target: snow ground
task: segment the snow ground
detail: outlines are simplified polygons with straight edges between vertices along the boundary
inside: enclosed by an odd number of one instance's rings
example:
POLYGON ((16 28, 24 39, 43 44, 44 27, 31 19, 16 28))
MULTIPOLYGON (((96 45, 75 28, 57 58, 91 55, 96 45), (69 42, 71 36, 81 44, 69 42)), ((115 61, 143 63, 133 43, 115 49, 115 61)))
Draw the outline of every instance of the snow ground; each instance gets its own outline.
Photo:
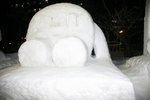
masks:
MULTIPOLYGON (((0 70, 4 68, 13 66, 14 65, 19 63, 18 58, 18 53, 17 52, 15 53, 4 54, 4 53, 0 51, 0 70)), ((118 67, 126 62, 124 61, 126 60, 113 60, 113 63, 118 67)))
POLYGON ((126 75, 127 75, 129 79, 130 79, 133 84, 135 90, 136 98, 138 100, 150 100, 150 85, 149 87, 150 81, 150 56, 148 55, 143 55, 141 56, 133 57, 126 61, 127 62, 119 67, 122 72, 126 75))
MULTIPOLYGON (((0 68, 5 70, 2 71, 7 71, 7 69, 3 69, 9 67, 8 69, 14 69, 9 73, 5 73, 8 75, 6 75, 0 79, 1 83, 1 89, 2 89, 0 97, 3 96, 2 94, 10 90, 12 90, 12 86, 13 84, 13 90, 15 90, 14 95, 12 96, 15 96, 16 91, 21 90, 19 89, 23 88, 21 91, 25 90, 24 86, 31 84, 29 86, 34 88, 27 88, 30 92, 28 93, 29 97, 30 98, 31 94, 35 94, 34 98, 35 97, 39 98, 43 98, 39 100, 49 100, 46 98, 52 98, 50 97, 56 98, 60 98, 56 100, 60 100, 61 97, 62 98, 62 100, 113 100, 134 100, 134 93, 132 84, 126 76, 125 76, 117 69, 113 66, 107 62, 97 62, 98 66, 97 64, 96 66, 94 62, 90 62, 90 64, 88 68, 82 67, 73 68, 65 69, 67 68, 62 69, 48 68, 32 68, 29 70, 25 67, 26 68, 21 67, 21 68, 16 67, 12 67, 10 68, 10 66, 14 66, 12 65, 18 66, 18 58, 17 53, 12 53, 14 54, 6 54, 4 59, 0 61, 0 68), (42 94, 43 91, 45 93, 44 94, 37 97, 38 96, 34 93, 38 93, 42 94), (3 85, 3 81, 5 83, 10 83, 12 84, 10 87, 9 84, 3 85), (27 84, 21 84, 17 82, 27 82, 27 84), (54 95, 50 95, 49 93, 53 94, 54 93, 58 93, 59 90, 59 94, 54 95), (18 77, 20 78, 16 80, 21 80, 16 82, 14 78, 16 78, 18 77), (107 66, 101 66, 99 69, 99 63, 100 65, 102 64, 107 66), (51 89, 48 87, 50 84, 51 89), (40 91, 42 89, 46 89, 42 91, 40 91), (95 65, 93 69, 93 64, 95 65), (6 76, 8 78, 3 78, 6 76), (36 84, 37 82, 41 84, 36 84), (46 96, 44 97, 39 97, 41 96, 46 96), (120 99, 116 99, 118 98, 118 95, 120 99), (103 72, 104 73, 99 73, 99 72, 103 72), (77 97, 81 97, 82 98, 77 98, 77 97), (15 68, 17 68, 17 70, 15 70, 15 68), (34 91, 31 89, 35 89, 34 91), (49 78, 49 80, 46 79, 49 78), (56 81, 57 85, 55 83, 56 81), (124 86, 121 85, 123 84, 124 86), (76 87, 78 88, 73 88, 76 87), (45 92, 48 91, 50 92, 45 92), (64 97, 63 99, 62 96, 64 97), (68 99, 71 98, 73 99, 68 99)), ((17 98, 18 97, 22 98, 22 95, 27 92, 17 92, 20 93, 24 93, 22 94, 17 94, 17 97, 13 97, 13 98, 17 98)), ((28 96, 26 96, 25 99, 17 99, 18 100, 31 100, 31 99, 27 99, 28 96)), ((9 99, 7 100, 11 100, 13 99, 9 99)), ((55 100, 57 99, 52 99, 55 100)))
POLYGON ((4 54, 4 53, 0 51, 0 70, 14 65, 19 63, 18 58, 18 54, 16 53, 4 54))
MULTIPOLYGON (((139 69, 141 70, 140 72, 142 71, 141 67, 140 66, 136 66, 141 68, 139 68, 135 70, 135 68, 124 68, 126 67, 125 64, 126 66, 126 61, 128 61, 128 59, 126 60, 113 60, 113 63, 119 68, 120 68, 123 73, 128 76, 131 81, 133 84, 135 89, 136 99, 137 100, 143 100, 143 95, 147 95, 148 93, 145 92, 146 90, 148 86, 149 88, 148 84, 150 83, 150 79, 149 79, 145 77, 140 74, 139 73, 139 69), (142 92, 143 90, 144 92, 142 92), (141 81, 143 82, 140 82, 141 81), (143 94, 144 93, 146 94, 143 94)), ((16 64, 19 64, 18 57, 18 53, 5 54, 2 52, 0 52, 0 70, 5 68, 10 67, 16 64)), ((149 98, 148 96, 147 98, 149 98)))

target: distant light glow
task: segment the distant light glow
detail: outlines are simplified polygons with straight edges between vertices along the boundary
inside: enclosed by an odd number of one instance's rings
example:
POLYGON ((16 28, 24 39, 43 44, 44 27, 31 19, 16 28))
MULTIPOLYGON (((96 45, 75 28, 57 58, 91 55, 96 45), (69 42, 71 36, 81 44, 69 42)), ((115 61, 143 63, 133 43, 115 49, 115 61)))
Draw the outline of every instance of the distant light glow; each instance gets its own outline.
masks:
POLYGON ((21 37, 22 40, 26 40, 26 37, 21 37))
POLYGON ((124 33, 124 30, 120 30, 119 33, 120 34, 124 33))
POLYGON ((24 4, 22 4, 21 7, 24 7, 24 4))
POLYGON ((117 20, 112 20, 113 23, 117 23, 117 20))
POLYGON ((80 3, 81 7, 83 4, 84 3, 80 3))
POLYGON ((38 9, 33 9, 34 12, 38 11, 36 10, 38 9))
POLYGON ((18 6, 18 4, 15 4, 16 9, 18 6))
POLYGON ((46 0, 44 1, 48 3, 48 0, 46 0))

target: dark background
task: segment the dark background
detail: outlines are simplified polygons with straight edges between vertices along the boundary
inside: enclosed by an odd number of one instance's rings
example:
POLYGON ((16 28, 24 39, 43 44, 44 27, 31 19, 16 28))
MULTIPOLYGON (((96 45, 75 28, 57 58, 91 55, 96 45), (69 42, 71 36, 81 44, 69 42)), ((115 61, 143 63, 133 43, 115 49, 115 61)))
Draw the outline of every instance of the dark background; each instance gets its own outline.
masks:
POLYGON ((81 6, 87 10, 91 15, 92 16, 94 21, 101 27, 106 37, 111 55, 113 59, 117 59, 139 55, 141 55, 143 51, 143 40, 144 26, 145 4, 145 0, 5 0, 1 0, 0 3, 0 28, 2 35, 2 41, 0 41, 0 48, 3 52, 8 53, 18 52, 17 51, 21 44, 25 41, 25 37, 27 32, 28 25, 33 15, 38 11, 48 5, 63 2, 68 2, 76 4, 81 6))

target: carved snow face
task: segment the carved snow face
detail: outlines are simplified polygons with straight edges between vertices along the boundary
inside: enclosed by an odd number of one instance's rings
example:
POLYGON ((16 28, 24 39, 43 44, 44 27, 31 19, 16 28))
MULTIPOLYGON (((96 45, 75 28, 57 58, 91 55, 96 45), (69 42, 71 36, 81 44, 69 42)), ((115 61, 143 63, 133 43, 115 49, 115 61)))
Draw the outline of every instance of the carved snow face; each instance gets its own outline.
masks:
POLYGON ((74 36, 78 37, 79 38, 84 41, 88 48, 88 55, 90 56, 93 47, 94 39, 94 26, 93 21, 91 17, 88 12, 79 6, 73 4, 65 3, 59 3, 61 4, 57 4, 49 6, 38 12, 32 19, 29 25, 27 36, 27 40, 38 39, 45 39, 49 40, 52 44, 53 45, 55 45, 56 42, 65 37, 74 36))

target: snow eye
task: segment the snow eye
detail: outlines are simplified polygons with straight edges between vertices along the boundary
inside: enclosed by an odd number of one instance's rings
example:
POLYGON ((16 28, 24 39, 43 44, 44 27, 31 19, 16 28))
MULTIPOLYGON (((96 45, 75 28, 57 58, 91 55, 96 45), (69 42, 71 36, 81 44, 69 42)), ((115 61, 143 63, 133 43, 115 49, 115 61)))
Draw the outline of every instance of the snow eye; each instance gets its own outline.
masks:
POLYGON ((67 26, 71 27, 69 26, 73 27, 71 26, 76 27, 78 26, 78 24, 77 15, 73 14, 69 14, 67 17, 67 21, 66 19, 67 22, 67 26))
POLYGON ((58 17, 50 17, 50 19, 49 26, 52 27, 57 27, 62 26, 63 23, 62 23, 60 18, 58 17))
POLYGON ((69 14, 65 15, 57 16, 52 16, 48 19, 51 20, 49 22, 49 26, 52 27, 77 27, 78 25, 77 15, 75 14, 69 14))

